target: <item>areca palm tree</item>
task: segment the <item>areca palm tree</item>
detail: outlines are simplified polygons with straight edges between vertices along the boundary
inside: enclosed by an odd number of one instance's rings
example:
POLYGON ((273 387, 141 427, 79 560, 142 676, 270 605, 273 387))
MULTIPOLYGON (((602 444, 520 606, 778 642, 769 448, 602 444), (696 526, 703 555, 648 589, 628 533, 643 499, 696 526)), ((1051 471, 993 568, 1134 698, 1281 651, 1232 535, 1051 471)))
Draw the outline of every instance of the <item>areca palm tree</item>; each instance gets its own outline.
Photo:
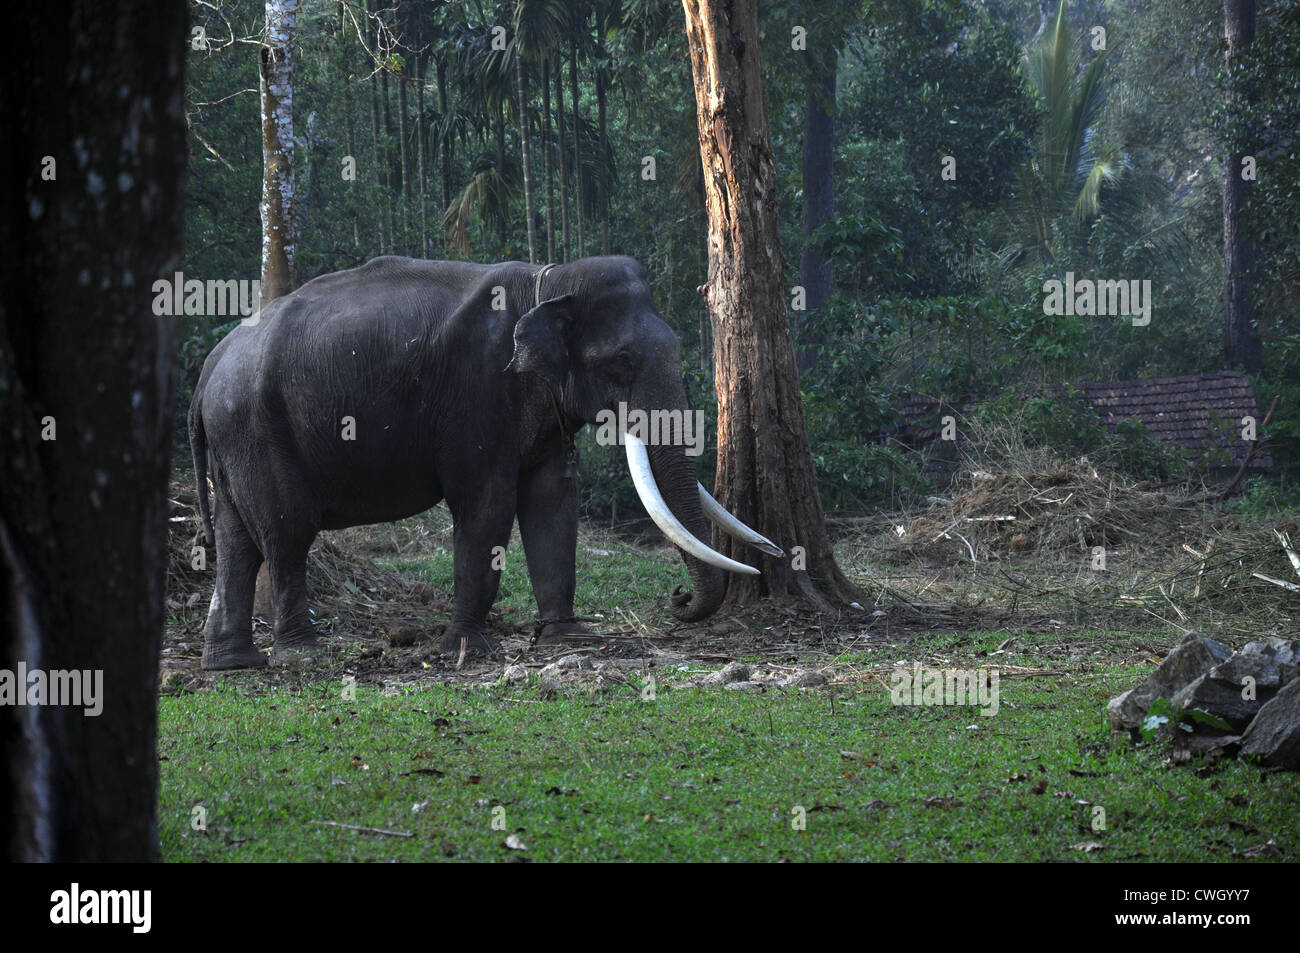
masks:
MULTIPOLYGON (((519 127, 526 218, 530 262, 536 262, 536 250, 534 198, 530 151, 528 77, 530 66, 539 63, 545 64, 549 55, 557 48, 567 26, 568 5, 561 0, 515 0, 513 40, 510 49, 514 62, 517 92, 517 119, 519 127)), ((548 82, 544 69, 542 83, 548 82)))

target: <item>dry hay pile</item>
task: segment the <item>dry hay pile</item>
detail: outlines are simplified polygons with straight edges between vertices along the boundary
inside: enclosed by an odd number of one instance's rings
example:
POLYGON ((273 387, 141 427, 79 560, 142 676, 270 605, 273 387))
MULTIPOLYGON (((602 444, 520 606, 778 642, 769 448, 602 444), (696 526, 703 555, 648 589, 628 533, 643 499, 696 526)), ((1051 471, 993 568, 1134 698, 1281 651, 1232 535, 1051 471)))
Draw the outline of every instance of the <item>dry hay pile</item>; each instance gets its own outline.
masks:
POLYGON ((1262 624, 1285 625, 1300 615, 1300 521, 1289 519, 1266 525, 1233 524, 1180 547, 1179 557, 1156 584, 1176 611, 1185 618, 1200 610, 1241 616, 1262 624))
POLYGON ((1035 457, 1018 464, 986 462, 961 474, 949 499, 935 498, 931 508, 910 522, 900 523, 887 550, 935 561, 969 560, 979 562, 1027 557, 1077 560, 1101 547, 1109 551, 1123 547, 1151 548, 1176 538, 1181 540, 1190 527, 1199 526, 1202 516, 1189 500, 1143 484, 1134 484, 1098 468, 1085 459, 1068 462, 1035 457))
MULTIPOLYGON (((308 600, 319 626, 345 638, 387 634, 391 638, 408 626, 425 633, 433 619, 444 623, 450 614, 450 597, 406 573, 386 571, 373 564, 367 555, 411 556, 430 552, 443 542, 443 529, 436 514, 428 519, 371 527, 361 527, 320 535, 308 556, 308 600)), ((200 524, 196 493, 189 487, 172 482, 169 493, 169 539, 166 589, 168 613, 176 616, 179 630, 193 635, 201 629, 215 581, 214 548, 206 547, 204 569, 194 567, 194 548, 198 544, 200 524)))

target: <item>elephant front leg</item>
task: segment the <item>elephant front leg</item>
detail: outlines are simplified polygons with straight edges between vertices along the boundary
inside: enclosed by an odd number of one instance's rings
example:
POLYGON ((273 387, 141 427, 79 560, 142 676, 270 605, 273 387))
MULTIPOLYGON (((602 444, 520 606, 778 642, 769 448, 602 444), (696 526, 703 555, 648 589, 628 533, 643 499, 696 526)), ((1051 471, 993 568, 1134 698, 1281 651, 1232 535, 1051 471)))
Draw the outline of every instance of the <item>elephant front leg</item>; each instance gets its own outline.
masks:
POLYGON ((573 618, 576 580, 577 510, 577 482, 575 477, 564 475, 567 468, 565 456, 557 454, 535 469, 524 474, 519 482, 518 517, 530 577, 541 620, 566 620, 547 622, 540 634, 543 641, 565 634, 590 631, 579 623, 568 621, 573 618))
POLYGON ((500 649, 499 643, 487 634, 485 624, 487 615, 496 599, 515 512, 514 488, 496 483, 454 502, 448 498, 454 521, 454 601, 453 618, 441 641, 440 651, 456 655, 492 654, 500 649))

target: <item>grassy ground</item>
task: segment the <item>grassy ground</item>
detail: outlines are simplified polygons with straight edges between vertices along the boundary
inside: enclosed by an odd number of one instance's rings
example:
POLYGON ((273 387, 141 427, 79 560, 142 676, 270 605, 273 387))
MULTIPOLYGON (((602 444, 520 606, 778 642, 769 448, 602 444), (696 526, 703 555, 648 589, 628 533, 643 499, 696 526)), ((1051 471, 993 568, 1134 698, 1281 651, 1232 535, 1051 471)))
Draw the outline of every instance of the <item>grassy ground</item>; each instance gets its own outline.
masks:
POLYGON ((630 688, 613 695, 543 698, 533 688, 413 688, 388 697, 364 685, 347 701, 339 683, 261 694, 248 684, 163 700, 163 783, 160 823, 165 856, 173 860, 605 859, 656 860, 992 859, 1213 860, 1274 838, 1286 853, 1295 852, 1300 790, 1295 778, 1231 763, 1210 777, 1163 766, 1159 749, 1111 747, 1099 715, 1107 694, 1132 680, 1133 670, 1101 667, 1060 679, 1003 679, 999 714, 981 718, 974 709, 895 707, 878 681, 817 691, 789 690, 758 695, 713 689, 658 689, 652 701, 630 688), (314 823, 326 821, 414 834, 409 839, 314 823), (206 810, 206 834, 191 829, 196 806, 206 810), (1104 830, 1093 830, 1096 806, 1105 810, 1104 830), (526 846, 521 852, 504 846, 511 833, 526 846), (1076 845, 1104 844, 1090 853, 1076 845))
MULTIPOLYGON (((1220 860, 1273 839, 1287 856, 1299 850, 1300 782, 1234 761, 1210 771, 1166 767, 1162 748, 1111 744, 1102 715, 1106 699, 1151 668, 1142 647, 1177 642, 1178 633, 1020 633, 1003 655, 991 657, 1009 633, 978 631, 911 635, 839 658, 831 688, 754 693, 670 686, 691 673, 657 670, 653 694, 625 684, 599 694, 551 695, 531 685, 358 687, 349 699, 336 675, 295 687, 266 688, 256 675, 229 675, 213 690, 165 697, 161 704, 162 793, 159 813, 164 856, 172 860, 783 860, 1049 860, 1220 860), (923 658, 966 669, 990 664, 1047 675, 1001 678, 998 715, 983 718, 974 707, 894 707, 885 682, 894 663, 923 658)), ((578 612, 591 613, 619 605, 661 623, 663 593, 685 577, 675 554, 601 542, 580 547, 578 612)), ((499 605, 508 619, 523 623, 535 613, 519 548, 512 546, 499 605)), ((392 565, 450 589, 451 553, 392 565)))

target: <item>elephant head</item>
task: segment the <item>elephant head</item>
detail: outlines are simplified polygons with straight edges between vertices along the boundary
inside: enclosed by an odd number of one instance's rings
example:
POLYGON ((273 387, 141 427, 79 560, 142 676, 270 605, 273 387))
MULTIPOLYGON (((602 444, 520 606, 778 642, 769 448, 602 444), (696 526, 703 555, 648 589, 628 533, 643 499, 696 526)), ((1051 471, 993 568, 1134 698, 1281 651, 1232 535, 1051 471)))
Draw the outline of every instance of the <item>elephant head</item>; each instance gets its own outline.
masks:
POLYGON ((619 422, 615 436, 624 446, 636 490, 650 517, 681 552, 691 577, 692 591, 674 590, 670 609, 679 621, 700 621, 716 611, 726 594, 726 571, 757 575, 758 570, 717 553, 710 547, 710 519, 726 532, 776 556, 782 550, 726 512, 697 481, 695 459, 703 433, 693 433, 694 412, 690 408, 682 378, 681 350, 677 336, 657 311, 643 269, 634 259, 618 257, 587 259, 538 271, 532 291, 535 304, 515 325, 512 371, 539 375, 564 415, 573 422, 600 424, 607 430, 612 419, 619 422), (626 426, 629 420, 669 422, 666 428, 626 426))

